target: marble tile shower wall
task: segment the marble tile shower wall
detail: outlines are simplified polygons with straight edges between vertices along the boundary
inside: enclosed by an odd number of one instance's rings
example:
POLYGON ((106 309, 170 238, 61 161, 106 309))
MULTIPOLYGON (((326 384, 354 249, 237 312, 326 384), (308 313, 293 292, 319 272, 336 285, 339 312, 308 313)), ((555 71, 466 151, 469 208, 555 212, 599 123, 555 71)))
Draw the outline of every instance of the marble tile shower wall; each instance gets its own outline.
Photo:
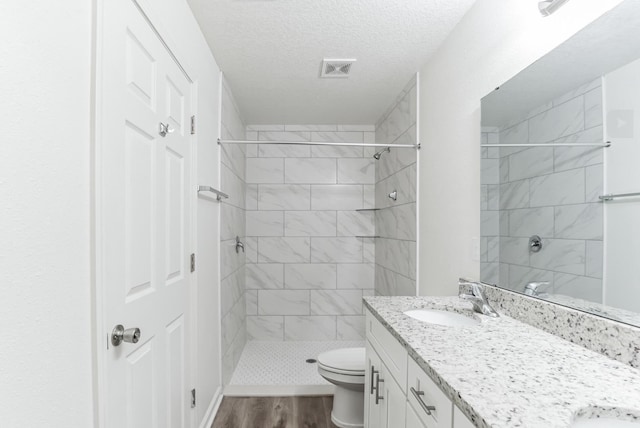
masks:
POLYGON ((395 296, 404 295, 416 295, 416 212, 417 154, 414 148, 393 148, 393 144, 415 144, 417 140, 416 133, 417 104, 416 95, 417 86, 413 78, 378 122, 376 128, 376 143, 390 145, 392 151, 382 154, 376 165, 376 181, 375 190, 377 211, 375 211, 376 229, 376 253, 375 290, 377 295, 395 296), (393 200, 387 196, 393 191, 397 191, 397 201, 393 200))
MULTIPOLYGON (((354 147, 256 144, 247 146, 246 175, 247 240, 246 295, 247 331, 249 339, 268 341, 327 340, 362 340, 364 336, 362 296, 373 294, 374 280, 374 239, 358 236, 373 236, 375 227, 373 213, 356 210, 374 207, 375 167, 372 148, 354 147)), ((246 139, 259 141, 374 142, 374 126, 307 125, 256 125, 247 127, 246 139)))
MULTIPOLYGON (((246 258, 244 253, 235 254, 235 236, 245 237, 246 217, 245 203, 246 197, 245 168, 245 148, 242 146, 222 145, 221 187, 230 196, 221 203, 221 306, 223 383, 228 383, 240 357, 246 341, 245 264, 246 258)), ((245 139, 245 126, 231 92, 227 85, 223 82, 221 133, 223 139, 245 139)))
MULTIPOLYGON (((598 198, 603 189, 603 149, 595 147, 534 147, 530 148, 485 148, 482 152, 482 172, 481 243, 482 279, 491 283, 498 283, 514 290, 522 291, 525 284, 532 281, 550 281, 552 293, 577 297, 597 302, 602 300, 603 208, 598 198), (531 235, 539 235, 543 240, 543 249, 537 253, 529 253, 528 240, 531 235)), ((521 143, 603 143, 602 87, 599 79, 548 103, 533 111, 523 120, 503 127, 500 132, 483 132, 483 141, 502 144, 521 143)))

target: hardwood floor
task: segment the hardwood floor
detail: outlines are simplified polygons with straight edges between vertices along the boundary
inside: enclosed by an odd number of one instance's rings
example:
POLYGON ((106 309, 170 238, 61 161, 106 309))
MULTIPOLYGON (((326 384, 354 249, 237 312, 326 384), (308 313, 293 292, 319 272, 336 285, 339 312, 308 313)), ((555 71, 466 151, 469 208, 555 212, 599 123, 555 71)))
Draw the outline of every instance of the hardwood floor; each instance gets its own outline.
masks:
POLYGON ((317 397, 224 397, 211 428, 337 428, 331 421, 332 396, 321 396, 317 397))

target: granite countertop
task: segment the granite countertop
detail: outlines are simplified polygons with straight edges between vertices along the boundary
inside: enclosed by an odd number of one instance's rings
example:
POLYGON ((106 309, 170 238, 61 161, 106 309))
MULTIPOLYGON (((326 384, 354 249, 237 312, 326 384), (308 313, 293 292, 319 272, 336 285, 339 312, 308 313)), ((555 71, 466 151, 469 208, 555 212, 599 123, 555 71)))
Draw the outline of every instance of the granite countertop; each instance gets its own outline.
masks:
POLYGON ((568 427, 576 415, 594 415, 632 420, 640 419, 640 371, 502 314, 499 318, 492 318, 471 312, 471 304, 456 297, 364 297, 365 305, 372 313, 406 348, 411 356, 469 418, 478 427, 532 428, 541 427, 568 427), (480 325, 471 327, 450 327, 424 323, 404 315, 404 310, 426 308, 454 311, 480 319, 480 325))

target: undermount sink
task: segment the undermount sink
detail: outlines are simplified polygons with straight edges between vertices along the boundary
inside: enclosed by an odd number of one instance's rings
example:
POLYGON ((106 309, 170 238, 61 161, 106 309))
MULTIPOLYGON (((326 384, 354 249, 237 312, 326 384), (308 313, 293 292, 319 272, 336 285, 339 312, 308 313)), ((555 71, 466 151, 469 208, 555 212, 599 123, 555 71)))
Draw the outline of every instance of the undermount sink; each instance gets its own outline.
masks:
POLYGON ((410 317, 426 323, 448 326, 458 326, 462 327, 475 326, 479 325, 479 321, 469 316, 466 316, 455 312, 431 309, 416 309, 414 310, 405 311, 404 314, 410 317))

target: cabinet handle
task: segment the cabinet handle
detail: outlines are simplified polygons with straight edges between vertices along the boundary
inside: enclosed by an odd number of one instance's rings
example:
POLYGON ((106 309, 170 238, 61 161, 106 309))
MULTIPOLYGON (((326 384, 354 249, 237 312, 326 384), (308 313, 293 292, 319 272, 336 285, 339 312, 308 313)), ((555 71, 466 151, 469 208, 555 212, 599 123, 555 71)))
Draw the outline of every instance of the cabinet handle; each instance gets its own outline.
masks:
POLYGON ((371 367, 370 392, 370 395, 373 394, 377 387, 378 386, 374 386, 374 376, 379 373, 377 370, 376 371, 373 365, 371 367))
POLYGON ((379 383, 384 383, 384 379, 380 379, 379 373, 376 377, 376 387, 375 404, 377 405, 379 402, 379 400, 383 400, 384 398, 383 396, 379 395, 380 387, 379 383))
POLYGON ((432 412, 436 410, 436 408, 437 407, 428 405, 423 401, 422 396, 424 396, 424 392, 422 391, 417 391, 415 388, 411 387, 410 390, 422 408, 427 414, 428 415, 432 415, 432 412))

